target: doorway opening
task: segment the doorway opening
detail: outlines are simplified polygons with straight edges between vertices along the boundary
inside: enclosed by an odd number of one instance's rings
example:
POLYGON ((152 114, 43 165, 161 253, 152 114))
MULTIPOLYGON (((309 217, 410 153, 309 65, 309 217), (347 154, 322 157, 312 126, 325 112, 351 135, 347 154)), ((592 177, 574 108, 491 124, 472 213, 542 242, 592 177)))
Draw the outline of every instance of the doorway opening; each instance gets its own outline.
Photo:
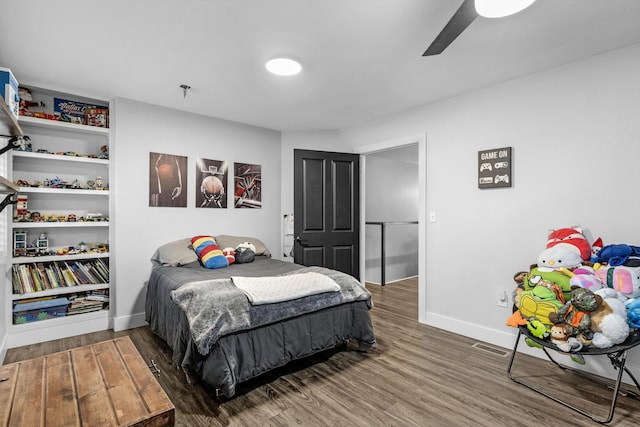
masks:
POLYGON ((361 155, 361 263, 360 268, 362 281, 376 285, 392 286, 395 280, 402 287, 417 285, 417 320, 425 324, 426 300, 426 222, 426 134, 420 134, 377 144, 360 147, 355 151, 361 155))

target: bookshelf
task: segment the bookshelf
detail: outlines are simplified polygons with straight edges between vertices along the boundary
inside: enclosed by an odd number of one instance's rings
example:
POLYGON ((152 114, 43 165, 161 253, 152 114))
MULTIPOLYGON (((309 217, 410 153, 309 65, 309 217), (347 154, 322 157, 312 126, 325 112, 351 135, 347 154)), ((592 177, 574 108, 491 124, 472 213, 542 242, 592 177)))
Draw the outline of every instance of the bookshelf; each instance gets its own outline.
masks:
MULTIPOLYGON (((111 269, 109 248, 113 232, 111 225, 112 201, 109 187, 111 169, 108 154, 111 132, 109 128, 97 127, 36 117, 20 116, 17 125, 30 139, 31 146, 8 152, 7 174, 16 191, 17 204, 7 211, 7 247, 9 251, 10 266, 7 271, 6 304, 7 343, 9 348, 65 337, 108 329, 112 325, 108 298, 112 297, 111 269), (61 300, 65 298, 70 301, 65 315, 43 320, 20 322, 13 315, 14 307, 20 308, 33 301, 61 300), (102 304, 92 304, 90 311, 82 310, 72 315, 71 302, 78 304, 85 297, 108 296, 102 304), (102 269, 100 273, 89 270, 99 263, 102 269)), ((31 90, 34 101, 42 101, 51 115, 55 97, 95 105, 110 105, 108 100, 87 98, 26 85, 31 90)))

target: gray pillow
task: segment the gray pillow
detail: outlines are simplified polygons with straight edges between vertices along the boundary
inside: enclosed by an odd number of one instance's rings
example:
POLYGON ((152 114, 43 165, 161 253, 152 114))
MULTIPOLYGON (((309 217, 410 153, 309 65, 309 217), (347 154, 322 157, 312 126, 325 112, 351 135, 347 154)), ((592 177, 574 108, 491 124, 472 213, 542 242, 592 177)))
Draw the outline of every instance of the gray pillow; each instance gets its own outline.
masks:
POLYGON ((198 257, 191 245, 191 239, 189 238, 182 239, 167 243, 161 246, 156 250, 151 259, 156 261, 166 266, 180 266, 198 261, 198 257))
POLYGON ((222 250, 228 247, 235 248, 240 244, 244 242, 248 242, 254 245, 256 249, 255 255, 260 255, 264 256, 271 257, 270 251, 260 239, 249 237, 226 235, 215 236, 216 241, 221 250, 222 250))

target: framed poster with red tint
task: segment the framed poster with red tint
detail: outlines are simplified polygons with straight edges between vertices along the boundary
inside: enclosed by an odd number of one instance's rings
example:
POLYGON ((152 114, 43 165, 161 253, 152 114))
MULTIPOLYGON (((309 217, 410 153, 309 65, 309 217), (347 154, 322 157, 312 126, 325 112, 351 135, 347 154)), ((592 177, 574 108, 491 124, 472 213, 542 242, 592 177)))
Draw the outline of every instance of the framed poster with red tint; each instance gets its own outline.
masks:
POLYGON ((234 208, 262 208, 261 191, 262 187, 261 180, 261 165, 234 162, 234 208))
POLYGON ((186 189, 187 169, 187 157, 169 154, 150 152, 149 175, 149 207, 187 207, 187 193, 186 189))

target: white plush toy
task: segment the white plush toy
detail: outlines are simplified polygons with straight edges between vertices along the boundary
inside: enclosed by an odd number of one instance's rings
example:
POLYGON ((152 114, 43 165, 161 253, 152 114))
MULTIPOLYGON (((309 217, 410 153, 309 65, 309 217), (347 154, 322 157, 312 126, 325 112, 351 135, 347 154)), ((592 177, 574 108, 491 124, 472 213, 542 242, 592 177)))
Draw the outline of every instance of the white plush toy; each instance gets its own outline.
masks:
POLYGON ((558 270, 561 268, 566 268, 568 269, 580 266, 583 260, 577 252, 565 246, 558 245, 545 249, 538 257, 537 264, 541 272, 542 271, 549 271, 558 270))
POLYGON ((575 337, 569 336, 569 327, 565 324, 561 323, 552 325, 550 329, 550 341, 554 344, 561 350, 565 352, 579 351, 583 348, 583 344, 575 337))
POLYGON ((236 249, 241 248, 246 248, 251 250, 255 253, 257 252, 256 249, 255 245, 249 242, 244 241, 246 242, 241 242, 236 248, 236 249))
POLYGON ((616 290, 609 288, 603 288, 594 291, 595 294, 601 296, 603 301, 596 311, 591 312, 591 329, 594 333, 593 339, 591 345, 598 348, 607 348, 625 341, 629 334, 629 328, 625 304, 621 301, 616 290))

